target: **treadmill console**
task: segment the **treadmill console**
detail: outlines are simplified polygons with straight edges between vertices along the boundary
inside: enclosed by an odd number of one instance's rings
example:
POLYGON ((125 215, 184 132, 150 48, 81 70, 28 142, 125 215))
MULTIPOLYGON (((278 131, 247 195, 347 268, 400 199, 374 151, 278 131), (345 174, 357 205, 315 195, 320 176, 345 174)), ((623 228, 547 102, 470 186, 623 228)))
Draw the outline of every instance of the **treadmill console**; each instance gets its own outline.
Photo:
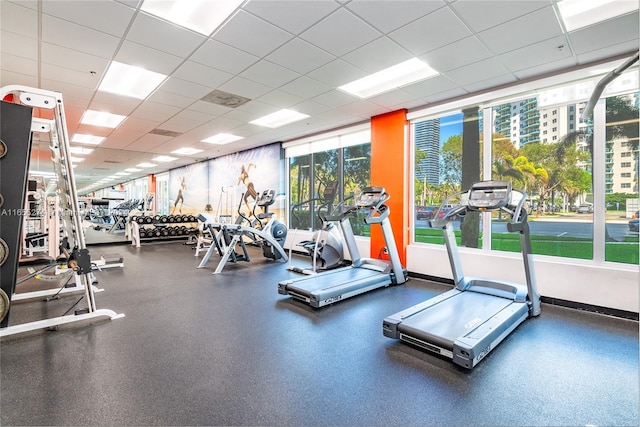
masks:
POLYGON ((381 187, 367 187, 360 193, 356 201, 356 206, 360 208, 376 207, 379 204, 387 200, 385 188, 381 187))
POLYGON ((468 194, 468 206, 469 210, 477 210, 481 211, 488 210, 496 210, 511 204, 511 194, 512 192, 511 183, 507 181, 483 181, 473 184, 468 194))

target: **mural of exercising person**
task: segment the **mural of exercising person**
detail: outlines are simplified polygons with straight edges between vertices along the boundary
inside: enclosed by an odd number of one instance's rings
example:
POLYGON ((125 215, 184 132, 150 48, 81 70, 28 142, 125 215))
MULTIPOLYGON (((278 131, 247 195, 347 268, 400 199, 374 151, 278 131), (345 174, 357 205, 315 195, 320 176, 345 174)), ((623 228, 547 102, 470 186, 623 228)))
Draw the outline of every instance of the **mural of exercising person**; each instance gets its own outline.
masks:
POLYGON ((179 185, 178 192, 176 199, 174 203, 174 206, 172 210, 171 215, 174 215, 178 205, 179 202, 180 204, 179 213, 182 213, 181 209, 182 209, 183 204, 184 200, 183 191, 186 190, 187 186, 186 185, 186 181, 184 176, 179 176, 178 179, 180 183, 179 185))
POLYGON ((238 186, 242 182, 246 188, 243 199, 250 213, 252 211, 250 207, 248 202, 248 198, 251 197, 255 200, 257 199, 257 193, 252 182, 249 177, 249 172, 252 167, 256 168, 257 167, 255 163, 249 163, 245 169, 245 165, 242 165, 241 170, 240 176, 238 178, 238 186))

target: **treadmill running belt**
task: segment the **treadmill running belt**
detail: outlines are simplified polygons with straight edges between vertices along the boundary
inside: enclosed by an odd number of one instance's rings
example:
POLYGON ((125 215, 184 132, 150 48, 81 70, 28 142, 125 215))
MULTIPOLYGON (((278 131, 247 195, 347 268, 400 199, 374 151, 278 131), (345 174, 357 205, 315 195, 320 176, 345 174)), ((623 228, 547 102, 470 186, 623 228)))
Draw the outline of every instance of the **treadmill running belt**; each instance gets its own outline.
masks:
POLYGON ((504 298, 500 298, 490 295, 466 291, 405 319, 398 326, 398 330, 402 333, 439 346, 448 349, 452 349, 454 341, 472 331, 494 315, 510 305, 514 301, 504 298))

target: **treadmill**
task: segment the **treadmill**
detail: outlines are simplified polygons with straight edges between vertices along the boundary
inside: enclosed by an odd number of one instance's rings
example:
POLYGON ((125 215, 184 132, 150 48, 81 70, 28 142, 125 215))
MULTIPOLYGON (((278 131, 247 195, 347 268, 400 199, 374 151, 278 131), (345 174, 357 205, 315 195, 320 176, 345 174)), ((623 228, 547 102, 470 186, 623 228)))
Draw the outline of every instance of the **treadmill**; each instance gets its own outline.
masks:
POLYGON ((320 274, 285 280, 278 283, 278 294, 288 295, 315 308, 322 307, 377 288, 404 283, 407 279, 407 272, 401 264, 389 219, 390 210, 385 202, 391 197, 383 187, 366 187, 359 195, 354 206, 349 207, 336 215, 327 216, 325 221, 338 222, 352 262, 350 266, 331 270, 320 274), (370 209, 364 221, 369 225, 376 224, 381 226, 390 261, 361 257, 356 242, 349 216, 360 209, 370 209))
POLYGON ((442 229, 454 279, 454 289, 383 319, 383 335, 400 340, 451 359, 456 364, 469 369, 474 367, 510 333, 526 319, 540 314, 540 297, 537 291, 531 250, 530 235, 526 209, 522 209, 527 195, 511 188, 511 183, 506 181, 484 181, 473 184, 469 191, 451 196, 444 202, 431 222, 432 227, 442 229), (451 221, 467 212, 496 211, 506 212, 512 219, 507 225, 508 232, 519 233, 524 265, 526 285, 483 278, 464 277, 451 221), (460 204, 446 211, 455 197, 460 197, 460 204))

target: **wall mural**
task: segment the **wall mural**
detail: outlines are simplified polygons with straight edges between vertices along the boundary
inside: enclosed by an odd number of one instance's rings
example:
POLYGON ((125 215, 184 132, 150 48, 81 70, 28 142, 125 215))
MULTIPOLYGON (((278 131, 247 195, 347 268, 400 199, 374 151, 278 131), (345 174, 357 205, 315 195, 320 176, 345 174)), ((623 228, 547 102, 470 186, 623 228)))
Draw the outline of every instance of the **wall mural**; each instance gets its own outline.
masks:
POLYGON ((234 222, 238 214, 238 206, 245 215, 250 216, 257 196, 264 190, 273 189, 279 197, 276 197, 276 202, 269 208, 270 212, 275 212, 277 218, 281 221, 285 220, 284 212, 285 207, 283 178, 283 167, 280 144, 276 143, 214 159, 209 161, 209 181, 210 201, 212 212, 220 222, 234 222))
POLYGON ((282 160, 280 142, 218 158, 205 162, 192 164, 169 171, 169 213, 173 215, 190 215, 208 211, 214 215, 219 222, 235 222, 239 205, 242 212, 249 217, 257 197, 263 190, 274 189, 278 195, 274 204, 269 209, 282 221, 286 220, 284 192, 284 165, 282 160))
POLYGON ((196 214, 204 211, 208 201, 208 162, 201 162, 174 169, 169 172, 169 213, 172 215, 196 214))

